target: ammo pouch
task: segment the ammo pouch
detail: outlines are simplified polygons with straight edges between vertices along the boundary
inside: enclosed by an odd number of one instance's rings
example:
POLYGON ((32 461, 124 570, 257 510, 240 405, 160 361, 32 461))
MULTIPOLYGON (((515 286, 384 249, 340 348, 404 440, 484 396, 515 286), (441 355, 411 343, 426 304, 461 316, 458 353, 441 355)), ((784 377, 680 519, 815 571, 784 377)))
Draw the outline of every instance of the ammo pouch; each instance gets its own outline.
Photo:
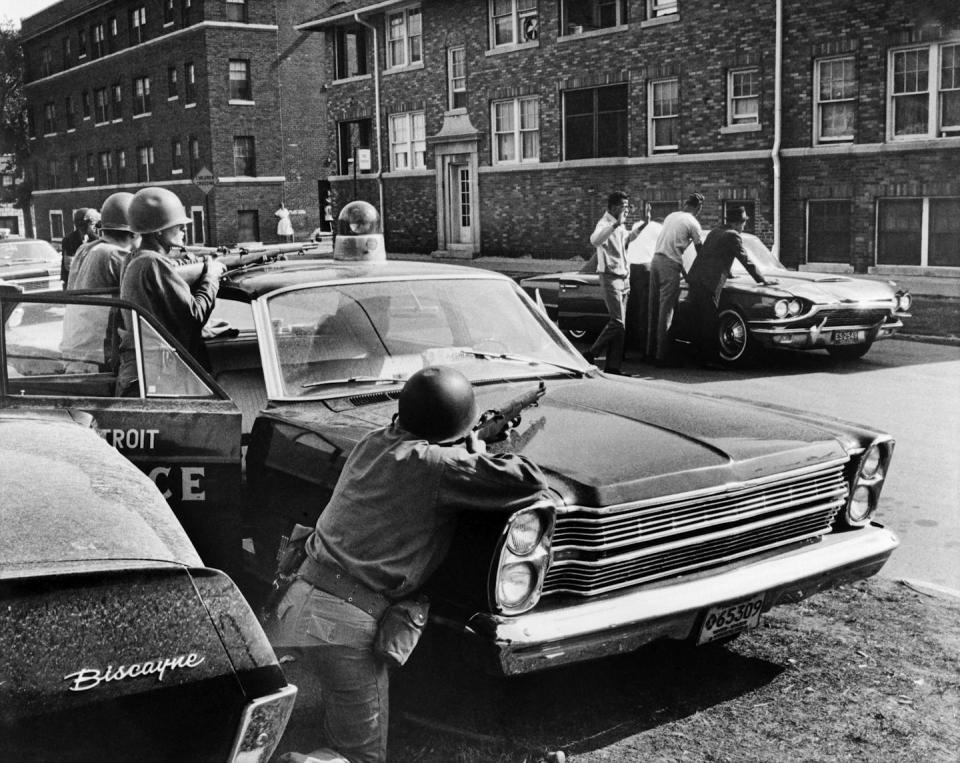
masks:
POLYGON ((289 536, 282 541, 277 553, 278 564, 271 590, 265 600, 261 614, 261 618, 264 623, 269 623, 276 619, 278 607, 285 594, 296 578, 299 569, 307 555, 305 547, 307 540, 313 532, 313 528, 296 523, 289 536))
POLYGON ((420 639, 427 622, 429 610, 429 603, 426 597, 421 595, 417 598, 402 600, 387 607, 379 623, 373 647, 373 652, 389 664, 397 666, 404 665, 420 639))

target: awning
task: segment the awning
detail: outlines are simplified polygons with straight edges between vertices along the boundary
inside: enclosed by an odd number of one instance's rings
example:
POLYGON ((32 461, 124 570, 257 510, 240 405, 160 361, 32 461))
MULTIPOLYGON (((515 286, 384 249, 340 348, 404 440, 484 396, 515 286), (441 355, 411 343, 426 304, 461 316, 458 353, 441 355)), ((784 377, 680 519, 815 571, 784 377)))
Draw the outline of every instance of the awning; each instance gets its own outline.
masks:
POLYGON ((356 15, 367 15, 382 11, 393 6, 399 6, 407 4, 410 0, 384 0, 378 2, 345 1, 332 3, 324 14, 308 21, 295 25, 295 29, 299 31, 319 31, 323 29, 341 24, 345 21, 352 21, 356 15))

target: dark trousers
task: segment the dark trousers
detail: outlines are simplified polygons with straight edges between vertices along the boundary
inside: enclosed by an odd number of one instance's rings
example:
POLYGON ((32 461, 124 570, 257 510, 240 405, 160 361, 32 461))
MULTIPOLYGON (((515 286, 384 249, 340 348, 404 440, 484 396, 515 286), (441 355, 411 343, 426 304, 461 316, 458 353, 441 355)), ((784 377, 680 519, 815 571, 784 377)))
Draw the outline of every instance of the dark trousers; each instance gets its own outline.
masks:
POLYGON ((692 337, 695 343, 698 357, 702 360, 712 360, 716 358, 718 350, 717 331, 719 312, 715 292, 698 285, 691 285, 688 304, 691 311, 691 323, 692 337))
POLYGON ((619 370, 623 359, 627 302, 630 294, 630 285, 628 277, 600 273, 599 278, 603 297, 610 319, 589 350, 594 355, 605 354, 605 370, 619 370))

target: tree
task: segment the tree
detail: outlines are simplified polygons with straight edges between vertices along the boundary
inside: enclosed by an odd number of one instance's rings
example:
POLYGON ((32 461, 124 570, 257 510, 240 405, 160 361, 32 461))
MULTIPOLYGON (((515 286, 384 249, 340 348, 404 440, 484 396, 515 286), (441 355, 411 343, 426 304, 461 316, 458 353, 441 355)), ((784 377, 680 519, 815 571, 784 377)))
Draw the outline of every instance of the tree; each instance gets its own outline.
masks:
MULTIPOLYGON (((19 30, 7 21, 0 21, 0 154, 10 154, 14 156, 13 177, 17 178, 24 175, 23 171, 30 153, 27 124, 26 98, 23 91, 24 61, 21 47, 19 30)), ((27 231, 32 231, 33 225, 30 216, 30 203, 32 188, 28 178, 15 183, 3 201, 12 201, 23 210, 27 231)))

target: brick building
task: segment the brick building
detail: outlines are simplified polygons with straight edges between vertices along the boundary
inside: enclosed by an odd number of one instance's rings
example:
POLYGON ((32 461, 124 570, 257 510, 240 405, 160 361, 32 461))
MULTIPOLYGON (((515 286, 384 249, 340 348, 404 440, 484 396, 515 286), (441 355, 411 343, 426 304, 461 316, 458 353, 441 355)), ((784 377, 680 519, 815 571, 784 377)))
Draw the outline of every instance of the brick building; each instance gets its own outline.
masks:
POLYGON ((389 250, 549 257, 583 255, 608 191, 621 187, 652 203, 660 219, 693 189, 707 196, 701 223, 713 226, 727 204, 746 204, 754 231, 779 249, 784 264, 823 270, 957 275, 960 270, 960 6, 953 0, 860 0, 794 0, 695 2, 684 0, 381 0, 320 3, 296 25, 325 43, 317 78, 326 90, 327 120, 320 122, 337 199, 366 198, 383 210, 389 250))
POLYGON ((298 240, 306 238, 319 223, 328 169, 323 165, 325 132, 317 128, 323 95, 312 79, 321 59, 322 41, 316 36, 294 30, 294 22, 308 15, 315 5, 305 0, 64 0, 22 21, 21 32, 26 63, 25 91, 28 102, 31 136, 32 203, 38 235, 55 241, 70 230, 74 208, 99 205, 117 189, 134 191, 146 185, 164 185, 179 195, 192 219, 190 240, 215 245, 246 241, 277 241, 275 212, 283 201, 290 212, 298 240), (217 180, 208 195, 192 180, 204 168, 217 180))

